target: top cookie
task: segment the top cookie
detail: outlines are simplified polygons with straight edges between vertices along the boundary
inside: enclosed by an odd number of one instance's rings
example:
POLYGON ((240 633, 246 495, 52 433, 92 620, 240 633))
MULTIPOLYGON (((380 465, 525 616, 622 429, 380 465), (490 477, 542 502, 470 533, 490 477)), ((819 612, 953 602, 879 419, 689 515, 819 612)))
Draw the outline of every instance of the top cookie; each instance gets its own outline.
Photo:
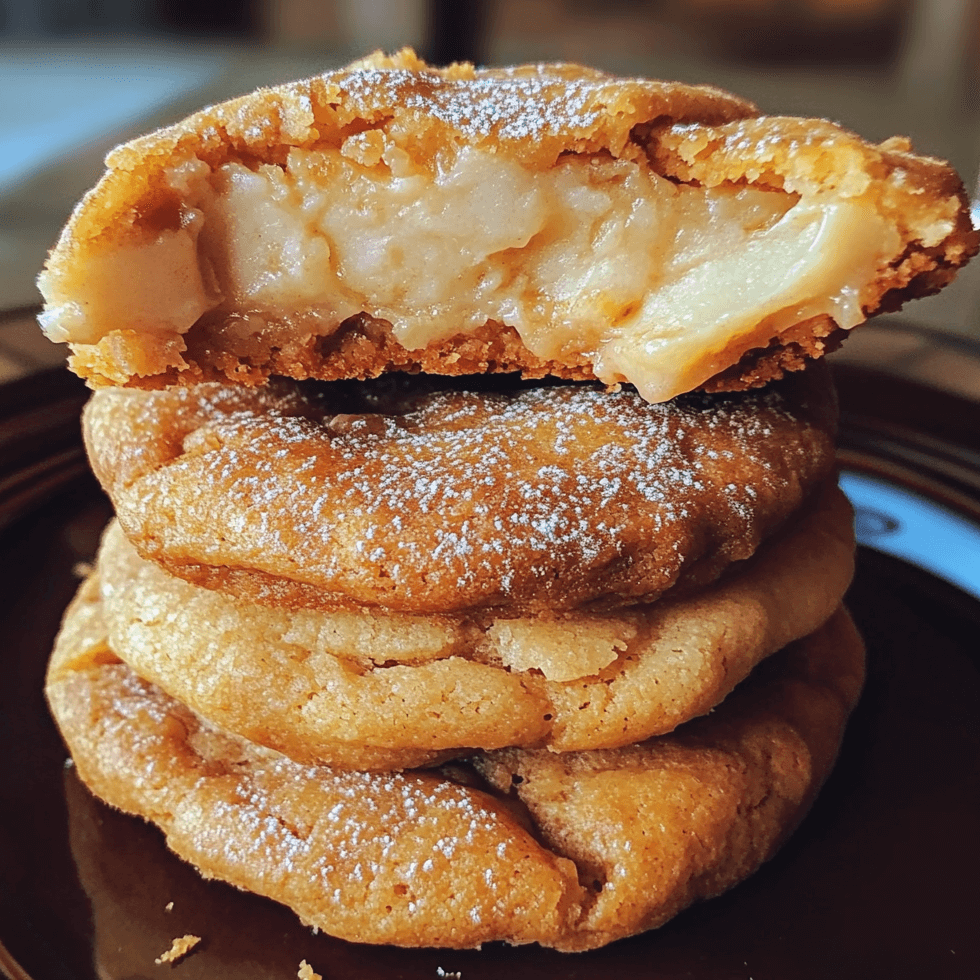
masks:
POLYGON ((300 378, 369 377, 393 368, 449 374, 496 371, 632 382, 646 399, 658 402, 695 387, 738 388, 763 382, 826 348, 827 338, 906 298, 934 291, 978 248, 960 181, 945 163, 913 155, 903 139, 872 146, 827 121, 760 117, 753 105, 711 88, 616 78, 570 64, 475 71, 469 64, 434 70, 407 51, 390 58, 377 55, 344 69, 219 105, 113 151, 106 175, 75 211, 39 280, 47 303, 41 322, 51 339, 71 342, 74 369, 94 383, 151 387, 216 379, 258 384, 273 373, 300 378))

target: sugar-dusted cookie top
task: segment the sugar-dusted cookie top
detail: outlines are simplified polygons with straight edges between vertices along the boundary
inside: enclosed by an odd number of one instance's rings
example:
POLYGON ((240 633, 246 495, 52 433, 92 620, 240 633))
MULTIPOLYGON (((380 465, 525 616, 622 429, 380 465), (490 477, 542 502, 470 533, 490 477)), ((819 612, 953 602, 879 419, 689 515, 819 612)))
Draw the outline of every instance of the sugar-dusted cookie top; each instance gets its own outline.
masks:
POLYGON ((686 396, 667 404, 648 405, 633 391, 607 392, 594 385, 523 385, 507 390, 427 390, 425 377, 307 385, 280 379, 262 388, 209 384, 156 391, 97 390, 84 413, 85 439, 93 469, 112 500, 121 526, 140 554, 187 580, 245 599, 288 608, 378 608, 415 614, 494 610, 512 615, 631 605, 712 582, 731 562, 749 557, 833 473, 836 405, 827 372, 816 368, 754 392, 686 396))
POLYGON ((224 378, 255 385, 274 373, 300 378, 369 377, 393 368, 447 374, 495 371, 631 382, 651 401, 701 386, 735 388, 758 384, 802 363, 873 312, 940 288, 977 247, 959 178, 940 161, 913 155, 902 139, 874 146, 825 121, 760 117, 753 105, 711 88, 615 77, 569 64, 478 70, 466 64, 433 70, 407 51, 390 58, 376 55, 343 69, 219 105, 113 151, 104 178, 78 206, 39 280, 47 302, 41 321, 51 339, 71 342, 74 369, 94 383, 151 387, 224 378))

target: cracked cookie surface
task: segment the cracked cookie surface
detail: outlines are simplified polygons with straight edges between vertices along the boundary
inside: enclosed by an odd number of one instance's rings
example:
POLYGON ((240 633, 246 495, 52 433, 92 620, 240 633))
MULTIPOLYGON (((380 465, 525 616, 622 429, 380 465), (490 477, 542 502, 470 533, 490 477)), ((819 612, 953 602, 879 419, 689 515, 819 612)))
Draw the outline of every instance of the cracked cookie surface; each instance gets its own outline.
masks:
POLYGON ((429 764, 471 750, 531 745, 562 751, 621 746, 663 733, 717 705, 760 660, 819 627, 836 609, 850 580, 853 562, 852 514, 837 487, 828 487, 818 501, 749 559, 695 596, 605 613, 506 619, 386 614, 373 610, 327 612, 292 611, 247 603, 189 584, 138 557, 116 525, 108 529, 97 564, 104 614, 111 646, 135 671, 220 726, 304 762, 323 762, 346 768, 381 770, 429 764))
POLYGON ((858 696, 863 674, 863 646, 843 610, 815 634, 774 657, 716 711, 673 734, 621 749, 563 754, 507 750, 475 756, 466 767, 453 763, 440 772, 364 773, 295 764, 280 754, 215 729, 122 664, 107 644, 97 584, 89 579, 69 609, 49 667, 46 695, 82 779, 106 802, 159 824, 170 847, 204 873, 290 905, 303 920, 339 937, 365 942, 464 948, 495 940, 584 950, 657 926, 690 902, 730 888, 768 858, 804 814, 833 763, 847 716, 858 696))
POLYGON ((223 379, 255 386, 274 374, 303 378, 362 378, 393 370, 454 374, 498 371, 633 383, 648 400, 662 401, 694 388, 734 389, 759 385, 822 355, 869 315, 941 288, 978 247, 961 181, 946 163, 914 154, 900 137, 875 146, 825 120, 766 117, 748 102, 710 87, 615 77, 575 65, 529 65, 505 69, 431 68, 406 51, 224 103, 112 151, 105 176, 78 206, 38 281, 47 301, 41 322, 50 337, 73 346, 72 368, 94 383, 153 387, 223 379))
POLYGON ((122 528, 139 553, 181 578, 250 601, 288 608, 374 608, 423 615, 495 610, 510 616, 634 605, 698 588, 716 578, 731 562, 744 559, 797 510, 833 471, 836 402, 826 369, 820 365, 759 392, 691 396, 653 406, 627 388, 613 393, 590 385, 519 386, 506 390, 431 390, 432 378, 306 386, 286 381, 256 389, 211 384, 153 392, 106 388, 95 393, 84 414, 86 444, 94 471, 114 504, 122 528))

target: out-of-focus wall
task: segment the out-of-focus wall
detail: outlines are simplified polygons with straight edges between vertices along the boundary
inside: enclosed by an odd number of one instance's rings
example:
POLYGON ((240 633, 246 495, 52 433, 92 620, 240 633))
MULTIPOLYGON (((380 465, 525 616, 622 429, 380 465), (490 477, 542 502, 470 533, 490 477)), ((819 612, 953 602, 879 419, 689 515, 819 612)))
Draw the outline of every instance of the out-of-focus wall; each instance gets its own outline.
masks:
POLYGON ((427 3, 423 0, 407 0, 397 3, 386 0, 355 0, 349 3, 342 0, 265 0, 262 17, 262 31, 269 43, 285 47, 342 49, 354 56, 375 49, 393 50, 408 44, 420 49, 425 45, 427 25, 427 3))

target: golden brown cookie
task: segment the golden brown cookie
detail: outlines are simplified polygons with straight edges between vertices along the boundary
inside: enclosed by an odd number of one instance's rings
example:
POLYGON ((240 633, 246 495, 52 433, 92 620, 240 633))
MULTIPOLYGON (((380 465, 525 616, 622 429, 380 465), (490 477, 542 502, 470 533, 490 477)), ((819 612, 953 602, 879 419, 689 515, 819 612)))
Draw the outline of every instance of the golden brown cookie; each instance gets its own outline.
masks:
POLYGON ((835 760, 844 723, 859 697, 864 675, 863 643, 843 608, 820 630, 767 661, 714 713, 665 736, 615 750, 561 754, 510 749, 475 757, 474 765, 499 792, 511 794, 528 808, 532 824, 549 851, 574 860, 580 881, 593 892, 573 930, 555 945, 566 950, 589 949, 660 925, 696 900, 715 896, 749 875, 772 854, 805 814, 835 760))
POLYGON ((511 615, 650 602, 671 589, 688 590, 714 579, 731 561, 745 558, 813 493, 834 468, 835 401, 827 372, 819 367, 762 391, 713 396, 693 395, 666 405, 649 405, 628 389, 609 393, 592 386, 564 385, 493 392, 424 390, 409 386, 378 402, 388 382, 304 386, 289 381, 258 389, 209 384, 154 392, 114 389, 98 390, 85 411, 85 437, 93 469, 113 501, 120 524, 139 552, 181 578, 251 601, 281 606, 328 609, 376 606, 395 611, 442 614, 491 608, 511 615))
POLYGON ((807 809, 832 764, 847 716, 859 693, 863 662, 861 644, 846 613, 772 660, 710 716, 669 735, 624 749, 562 755, 509 749, 474 759, 496 791, 481 789, 471 769, 454 764, 442 773, 366 774, 296 764, 276 753, 214 729, 119 662, 106 643, 96 583, 88 581, 69 610, 49 667, 47 696, 82 778, 102 799, 159 824, 173 849, 203 872, 290 905, 304 920, 334 935, 362 942, 469 947, 493 940, 540 943, 562 949, 588 949, 657 925, 692 901, 727 889, 766 860, 807 809))
POLYGON ((836 487, 829 487, 818 505, 711 587, 690 598, 602 614, 572 614, 531 619, 472 620, 462 617, 385 614, 375 611, 295 612, 240 602, 177 579, 137 556, 115 524, 107 532, 97 565, 110 646, 135 671, 219 726, 303 762, 323 762, 345 768, 388 769, 422 765, 473 749, 539 745, 556 751, 616 747, 663 733, 715 706, 760 660, 820 626, 837 607, 851 579, 853 544, 850 506, 836 487))
POLYGON ((80 203, 41 275, 46 333, 74 349, 73 368, 93 383, 150 387, 215 379, 259 384, 271 374, 327 379, 370 376, 393 369, 448 374, 510 371, 635 384, 646 399, 660 401, 694 388, 756 385, 836 345, 841 334, 873 313, 941 287, 978 247, 962 185, 946 163, 915 155, 901 138, 875 146, 826 121, 762 117, 753 105, 715 89, 611 76, 575 65, 531 65, 508 69, 430 68, 407 50, 220 105, 112 151, 101 183, 80 203))

